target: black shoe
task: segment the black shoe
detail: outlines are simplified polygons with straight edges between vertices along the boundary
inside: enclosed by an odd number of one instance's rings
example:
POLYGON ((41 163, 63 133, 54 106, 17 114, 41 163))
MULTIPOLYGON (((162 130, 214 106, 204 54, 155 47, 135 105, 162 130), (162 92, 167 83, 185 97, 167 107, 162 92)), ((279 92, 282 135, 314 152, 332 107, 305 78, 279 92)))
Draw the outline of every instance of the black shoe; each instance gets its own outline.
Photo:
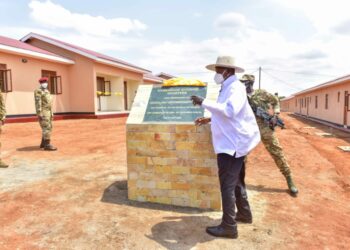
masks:
POLYGON ((50 140, 44 140, 44 150, 49 151, 56 151, 57 149, 57 148, 50 144, 50 140))
POLYGON ((292 177, 291 176, 287 176, 286 178, 289 191, 291 195, 291 196, 296 197, 298 193, 298 190, 296 186, 293 181, 292 177))
POLYGON ((207 233, 213 236, 218 237, 230 238, 234 239, 238 238, 238 233, 236 230, 232 229, 228 229, 223 227, 224 226, 218 225, 220 226, 211 227, 207 227, 206 230, 207 233))
POLYGON ((245 217, 238 215, 236 215, 235 220, 237 222, 245 223, 248 224, 252 224, 253 220, 252 221, 252 217, 245 217))

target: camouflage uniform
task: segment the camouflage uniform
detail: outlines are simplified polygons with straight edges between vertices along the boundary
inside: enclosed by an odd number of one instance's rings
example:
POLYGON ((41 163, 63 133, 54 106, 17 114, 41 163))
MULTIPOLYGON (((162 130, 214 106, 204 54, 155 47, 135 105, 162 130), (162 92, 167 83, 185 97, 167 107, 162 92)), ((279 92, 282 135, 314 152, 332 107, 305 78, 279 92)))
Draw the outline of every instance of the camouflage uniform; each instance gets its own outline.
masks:
MULTIPOLYGON (((258 125, 260 130, 261 136, 262 141, 269 152, 273 158, 281 172, 285 176, 289 176, 291 173, 289 166, 286 160, 284 155, 283 150, 274 132, 264 120, 260 117, 256 117, 258 125)), ((275 114, 280 112, 279 101, 276 96, 273 95, 264 90, 255 90, 253 94, 249 99, 249 101, 254 110, 255 107, 261 107, 266 111, 271 113, 271 109, 273 109, 273 113, 275 114)))
POLYGON ((56 150, 56 148, 51 145, 50 142, 52 130, 52 122, 53 118, 52 107, 52 98, 50 92, 46 89, 41 87, 37 89, 36 89, 34 93, 35 100, 36 112, 39 118, 39 123, 41 127, 42 131, 42 139, 41 143, 40 148, 44 148, 46 150, 56 150))
MULTIPOLYGON (((5 102, 3 96, 1 92, 1 88, 0 91, 0 121, 3 122, 4 122, 6 115, 5 102)), ((8 167, 8 165, 4 163, 3 162, 0 157, 0 168, 4 168, 8 167)), ((1 137, 2 129, 2 124, 0 124, 0 135, 1 137)), ((1 140, 0 142, 0 150, 1 148, 1 140)))
MULTIPOLYGON (((291 171, 284 155, 283 150, 274 132, 264 120, 260 117, 256 117, 258 125, 260 130, 261 136, 262 141, 265 147, 271 155, 280 171, 285 177, 287 181, 289 188, 294 195, 298 192, 293 182, 291 175, 291 171)), ((280 108, 279 101, 278 97, 271 94, 264 90, 255 90, 253 94, 249 98, 249 102, 253 109, 253 110, 259 107, 265 111, 272 115, 280 113, 280 108)))
POLYGON ((52 128, 52 121, 53 117, 52 110, 52 98, 50 93, 47 89, 39 88, 34 91, 35 98, 36 112, 38 116, 42 118, 39 122, 42 129, 42 138, 45 140, 50 140, 51 136, 52 128))

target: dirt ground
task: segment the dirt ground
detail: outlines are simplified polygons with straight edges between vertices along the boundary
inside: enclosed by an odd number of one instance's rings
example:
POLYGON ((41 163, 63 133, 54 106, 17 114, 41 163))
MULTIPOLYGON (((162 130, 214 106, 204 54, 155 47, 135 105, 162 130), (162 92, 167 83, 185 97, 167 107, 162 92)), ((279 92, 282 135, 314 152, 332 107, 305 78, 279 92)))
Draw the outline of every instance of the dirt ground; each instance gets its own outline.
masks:
POLYGON ((182 249, 345 249, 349 249, 350 243, 350 153, 341 151, 337 146, 350 145, 350 134, 343 133, 284 113, 287 129, 277 132, 291 166, 292 171, 300 193, 296 199, 288 195, 285 181, 262 144, 249 155, 247 175, 248 192, 254 218, 253 225, 239 224, 239 238, 235 240, 214 238, 205 233, 205 226, 219 224, 221 213, 188 208, 183 208, 129 201, 127 197, 126 178, 126 161, 125 118, 101 120, 80 120, 58 121, 54 123, 53 143, 60 149, 56 152, 39 151, 40 131, 37 123, 17 124, 7 124, 3 129, 2 140, 2 155, 5 161, 11 164, 10 168, 0 170, 0 249, 182 249), (318 136, 319 132, 332 133, 327 137, 318 136))

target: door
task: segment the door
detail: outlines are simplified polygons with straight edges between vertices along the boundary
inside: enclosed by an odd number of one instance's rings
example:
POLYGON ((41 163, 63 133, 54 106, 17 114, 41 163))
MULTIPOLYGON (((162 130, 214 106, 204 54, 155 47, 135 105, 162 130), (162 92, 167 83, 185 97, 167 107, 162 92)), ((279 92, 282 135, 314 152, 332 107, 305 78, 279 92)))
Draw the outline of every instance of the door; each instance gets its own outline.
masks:
POLYGON ((128 94, 127 87, 127 81, 124 81, 124 110, 128 110, 128 97, 127 99, 128 94))
POLYGON ((6 66, 3 66, 1 63, 0 65, 0 83, 1 91, 4 92, 5 92, 4 89, 5 89, 6 81, 6 76, 5 72, 6 70, 6 66))
POLYGON ((306 106, 307 110, 307 116, 309 116, 309 107, 310 101, 310 97, 308 97, 306 98, 306 102, 307 108, 306 106))
POLYGON ((98 111, 101 111, 102 110, 101 99, 101 95, 102 97, 105 93, 105 87, 104 83, 105 81, 103 77, 97 77, 97 88, 98 104, 98 111))
POLYGON ((348 114, 350 114, 350 95, 348 91, 345 91, 344 98, 345 98, 344 105, 344 127, 347 127, 349 125, 348 114))

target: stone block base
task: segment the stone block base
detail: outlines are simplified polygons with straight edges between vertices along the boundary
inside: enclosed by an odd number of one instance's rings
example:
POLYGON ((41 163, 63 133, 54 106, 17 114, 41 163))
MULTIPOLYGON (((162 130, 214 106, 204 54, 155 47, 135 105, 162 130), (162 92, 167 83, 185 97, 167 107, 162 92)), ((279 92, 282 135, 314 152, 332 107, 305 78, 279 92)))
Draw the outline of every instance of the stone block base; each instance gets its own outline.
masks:
POLYGON ((197 127, 193 125, 173 124, 127 124, 127 155, 128 177, 128 198, 132 200, 151 202, 181 206, 220 210, 221 208, 220 188, 217 173, 217 167, 216 156, 213 151, 211 139, 210 126, 208 125, 197 127))

